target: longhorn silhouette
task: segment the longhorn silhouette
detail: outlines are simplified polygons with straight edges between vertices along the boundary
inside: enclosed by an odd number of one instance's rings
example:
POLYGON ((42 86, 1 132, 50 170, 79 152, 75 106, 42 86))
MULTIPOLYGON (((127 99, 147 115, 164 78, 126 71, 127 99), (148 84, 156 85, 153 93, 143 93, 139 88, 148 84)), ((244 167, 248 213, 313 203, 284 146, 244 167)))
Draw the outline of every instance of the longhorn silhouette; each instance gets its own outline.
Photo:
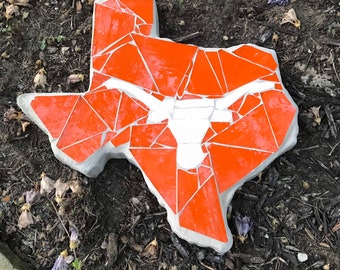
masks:
POLYGON ((185 240, 203 246, 211 247, 222 254, 231 248, 232 236, 227 224, 226 211, 235 191, 247 180, 255 176, 280 154, 295 145, 297 133, 297 108, 282 84, 274 51, 249 44, 225 49, 206 49, 191 45, 180 44, 158 37, 158 23, 156 6, 153 0, 103 0, 95 2, 91 62, 91 80, 88 92, 79 94, 25 94, 18 97, 18 104, 29 117, 49 136, 52 148, 57 158, 71 167, 91 177, 97 176, 102 170, 107 160, 111 158, 126 158, 141 169, 148 187, 166 209, 172 230, 185 240))

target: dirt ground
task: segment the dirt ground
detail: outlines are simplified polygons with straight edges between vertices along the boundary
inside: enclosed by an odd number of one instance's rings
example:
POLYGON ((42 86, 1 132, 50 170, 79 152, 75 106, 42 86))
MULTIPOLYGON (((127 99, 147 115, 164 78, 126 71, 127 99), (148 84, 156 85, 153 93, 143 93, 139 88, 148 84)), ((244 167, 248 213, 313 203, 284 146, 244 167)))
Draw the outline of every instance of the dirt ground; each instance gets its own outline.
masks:
MULTIPOLYGON (((230 225, 235 238, 234 246, 228 253, 222 256, 209 249, 197 247, 179 239, 171 232, 164 210, 148 190, 139 171, 125 160, 110 160, 99 177, 93 179, 77 174, 54 158, 47 136, 32 123, 22 130, 22 120, 3 118, 0 122, 0 241, 4 242, 34 269, 51 269, 60 252, 69 247, 68 231, 71 226, 78 230, 80 243, 74 254, 82 264, 82 269, 297 269, 340 269, 340 65, 340 2, 335 0, 295 0, 287 6, 269 5, 266 0, 157 0, 161 36, 205 47, 227 47, 243 43, 253 43, 277 50, 284 84, 299 107, 299 133, 297 145, 270 165, 261 175, 245 184, 236 194, 232 202, 232 216, 237 212, 250 217, 255 225, 244 244, 237 240, 234 223, 231 216, 230 225), (75 180, 82 186, 80 194, 68 191, 60 207, 55 203, 53 194, 38 197, 30 209, 35 223, 21 230, 17 224, 24 200, 23 193, 32 189, 39 190, 41 172, 54 179, 75 180), (282 15, 293 7, 302 26, 299 30, 289 23, 281 25, 282 15), (307 261, 300 262, 297 253, 308 255, 307 261), (272 39, 274 32, 278 40, 272 39)), ((16 98, 20 93, 39 92, 85 92, 88 86, 93 3, 89 1, 61 0, 30 0, 27 6, 20 5, 12 18, 6 18, 6 7, 11 1, 2 0, 0 4, 0 114, 5 114, 12 107, 17 110, 16 98), (33 78, 42 66, 46 70, 47 86, 34 88, 33 78), (86 79, 77 83, 68 83, 69 74, 82 73, 86 79)))

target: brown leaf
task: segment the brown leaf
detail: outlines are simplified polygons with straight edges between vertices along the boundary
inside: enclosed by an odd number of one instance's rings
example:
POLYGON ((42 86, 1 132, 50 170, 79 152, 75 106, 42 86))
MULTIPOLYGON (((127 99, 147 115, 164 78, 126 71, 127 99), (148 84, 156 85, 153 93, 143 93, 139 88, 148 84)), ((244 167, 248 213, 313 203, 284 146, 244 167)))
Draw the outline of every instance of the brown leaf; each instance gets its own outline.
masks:
POLYGON ((30 225, 34 223, 32 215, 30 211, 26 210, 24 210, 19 217, 18 221, 18 225, 19 229, 27 228, 30 225))
POLYGON ((141 256, 149 258, 151 260, 156 260, 158 256, 158 243, 156 239, 156 238, 152 241, 146 246, 141 254, 141 256))
POLYGON ((27 191, 23 193, 23 195, 25 198, 26 203, 32 203, 34 201, 38 194, 38 191, 37 191, 33 189, 29 190, 31 191, 27 191))
POLYGON ((336 232, 336 231, 340 230, 340 222, 338 222, 334 227, 333 225, 332 232, 336 232))
POLYGON ((286 23, 290 23, 296 27, 296 28, 300 29, 301 25, 300 19, 299 21, 298 19, 294 9, 293 8, 288 11, 289 12, 284 13, 284 15, 281 22, 281 25, 286 23))
POLYGON ((56 190, 55 191, 55 199, 58 204, 60 204, 60 203, 64 197, 66 193, 69 188, 69 184, 65 182, 64 182, 60 179, 59 179, 55 182, 54 187, 56 190))
POLYGON ((36 74, 34 78, 34 86, 35 88, 39 86, 43 86, 41 87, 45 88, 45 85, 47 85, 47 83, 46 72, 44 68, 41 68, 36 74))
POLYGON ((6 203, 10 201, 11 197, 12 196, 8 195, 4 197, 0 200, 5 203, 6 203))
POLYGON ((12 4, 7 6, 6 5, 5 16, 7 20, 8 20, 14 17, 15 16, 16 16, 20 15, 19 8, 17 5, 12 4))
POLYGON ((45 194, 49 194, 54 188, 55 182, 56 181, 50 178, 43 172, 41 175, 40 190, 40 194, 45 195, 45 194))
POLYGON ((71 74, 68 78, 68 83, 76 83, 84 80, 84 75, 82 74, 71 74))
POLYGON ((29 0, 15 0, 14 3, 15 5, 28 7, 32 5, 29 4, 29 0))
POLYGON ((69 182, 69 186, 71 190, 74 194, 79 196, 81 195, 83 191, 83 187, 82 186, 81 181, 77 180, 73 180, 69 182))

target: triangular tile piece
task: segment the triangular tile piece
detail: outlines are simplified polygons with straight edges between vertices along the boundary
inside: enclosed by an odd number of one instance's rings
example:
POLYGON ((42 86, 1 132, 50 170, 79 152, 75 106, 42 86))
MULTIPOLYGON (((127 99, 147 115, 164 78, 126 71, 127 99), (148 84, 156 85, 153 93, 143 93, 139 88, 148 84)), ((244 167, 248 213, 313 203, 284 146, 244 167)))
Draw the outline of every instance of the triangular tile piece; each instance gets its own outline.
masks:
POLYGON ((213 130, 217 133, 221 132, 226 129, 226 128, 230 126, 230 123, 226 122, 212 122, 211 125, 213 130))
POLYGON ((283 92, 277 91, 268 91, 261 94, 267 114, 279 146, 282 144, 289 128, 291 125, 293 120, 296 113, 296 108, 292 104, 287 98, 283 92))
POLYGON ((118 0, 125 5, 140 17, 148 23, 151 24, 153 23, 153 1, 147 1, 125 0, 118 0))
POLYGON ((152 30, 152 25, 150 24, 146 25, 141 25, 138 27, 139 33, 145 35, 149 36, 151 34, 152 30))
POLYGON ((114 138, 117 134, 116 132, 110 131, 108 132, 106 132, 105 136, 102 140, 102 142, 101 146, 103 146, 108 142, 112 140, 112 138, 114 138))
POLYGON ((130 44, 126 44, 115 51, 115 53, 110 57, 102 71, 104 73, 109 75, 129 82, 144 88, 153 89, 154 85, 153 81, 148 71, 145 66, 137 49, 134 45, 130 44))
POLYGON ((121 98, 115 129, 117 131, 138 120, 148 115, 148 112, 141 107, 138 103, 134 102, 134 100, 124 93, 123 93, 121 98))
POLYGON ((177 171, 176 168, 176 149, 131 149, 131 152, 138 164, 141 169, 145 174, 164 200, 172 210, 175 214, 177 212, 176 205, 176 193, 177 195, 176 186, 177 171))
POLYGON ((92 56, 93 56, 100 52, 120 38, 128 34, 134 30, 135 18, 133 15, 122 12, 123 11, 113 9, 109 7, 98 4, 95 4, 94 23, 93 27, 94 31, 93 30, 92 56))
POLYGON ((273 71, 277 68, 277 64, 272 55, 272 54, 259 49, 251 45, 242 45, 237 49, 233 51, 233 53, 252 62, 254 62, 266 68, 268 68, 272 70, 273 71))
POLYGON ((191 199, 189 203, 183 210, 179 218, 179 222, 181 226, 188 229, 202 234, 220 241, 225 242, 228 240, 226 229, 224 223, 223 212, 221 209, 218 193, 216 188, 216 184, 213 178, 210 178, 200 189, 195 196, 191 199))
POLYGON ((92 65, 95 70, 100 71, 101 71, 101 70, 104 66, 106 62, 111 55, 112 54, 106 53, 108 54, 103 54, 96 56, 92 57, 92 65))
POLYGON ((264 68, 260 66, 243 59, 232 54, 221 50, 219 53, 227 84, 228 90, 229 92, 243 85, 270 74, 273 72, 268 69, 264 68))
POLYGON ((90 91, 94 91, 98 90, 98 87, 102 85, 105 81, 107 81, 110 77, 101 73, 95 72, 93 72, 93 74, 90 87, 90 91))
POLYGON ((276 72, 272 74, 261 78, 261 80, 266 80, 275 82, 279 82, 279 80, 276 72))
POLYGON ((214 137, 210 139, 210 142, 214 142, 220 144, 232 145, 237 146, 248 148, 252 148, 264 150, 273 152, 278 149, 272 130, 265 111, 263 105, 262 105, 249 114, 232 125, 226 130, 218 134, 214 137))
POLYGON ((68 147, 62 150, 64 153, 77 162, 82 162, 85 160, 97 150, 101 147, 102 134, 98 134, 98 135, 68 147))
POLYGON ((197 49, 195 46, 180 44, 168 40, 164 40, 137 35, 132 35, 155 81, 161 94, 169 96, 175 96, 184 75, 197 49))
POLYGON ((120 9, 120 7, 117 2, 117 0, 107 0, 103 2, 100 4, 108 7, 109 7, 113 9, 118 9, 116 10, 120 9))
POLYGON ((115 136, 111 141, 111 142, 113 145, 113 146, 117 147, 121 145, 129 142, 131 137, 131 127, 127 127, 129 128, 126 128, 115 136))
POLYGON ((132 127, 131 145, 129 146, 134 147, 149 147, 153 144, 160 134, 165 128, 167 124, 147 124, 145 125, 137 125, 132 127))
POLYGON ((190 173, 186 171, 178 169, 178 211, 180 212, 183 207, 197 190, 198 188, 198 175, 195 173, 190 173))
POLYGON ((79 97, 79 95, 60 95, 56 96, 38 96, 33 99, 31 103, 31 107, 45 126, 48 131, 53 138, 58 138, 62 131, 79 97))
POLYGON ((240 114, 244 116, 245 115, 252 110, 261 104, 261 99, 253 95, 247 95, 244 102, 238 112, 240 114))
POLYGON ((124 45, 132 42, 133 40, 131 36, 132 35, 126 35, 112 44, 108 47, 101 53, 101 55, 109 53, 114 53, 114 49, 115 50, 124 45))
POLYGON ((225 79, 224 74, 220 60, 219 55, 217 51, 213 51, 215 52, 206 52, 206 54, 210 62, 217 77, 220 85, 222 86, 222 90, 224 94, 225 93, 227 92, 227 88, 225 79))
POLYGON ((218 185, 219 191, 221 193, 225 191, 243 178, 251 172, 267 158, 271 155, 271 153, 265 152, 254 151, 246 149, 229 147, 218 145, 212 144, 208 147, 211 155, 212 165, 218 185))
POLYGON ((197 54, 188 86, 187 85, 187 90, 189 93, 205 95, 222 95, 224 94, 219 84, 210 64, 204 51, 199 50, 197 54))
POLYGON ((204 166, 200 166, 198 169, 198 173, 200 184, 201 185, 203 185, 212 174, 212 172, 210 168, 204 166))
POLYGON ((85 100, 81 97, 80 97, 61 135, 57 144, 58 148, 62 149, 71 145, 81 140, 87 139, 95 135, 108 129, 106 125, 98 116, 95 112, 85 100))
POLYGON ((157 140, 156 142, 159 144, 166 146, 173 147, 177 147, 177 142, 175 138, 169 128, 166 128, 160 135, 157 140))
POLYGON ((86 93, 84 97, 93 108, 108 126, 113 130, 114 130, 116 120, 117 112, 119 105, 120 98, 121 94, 117 89, 110 89, 112 90, 98 91, 86 93))

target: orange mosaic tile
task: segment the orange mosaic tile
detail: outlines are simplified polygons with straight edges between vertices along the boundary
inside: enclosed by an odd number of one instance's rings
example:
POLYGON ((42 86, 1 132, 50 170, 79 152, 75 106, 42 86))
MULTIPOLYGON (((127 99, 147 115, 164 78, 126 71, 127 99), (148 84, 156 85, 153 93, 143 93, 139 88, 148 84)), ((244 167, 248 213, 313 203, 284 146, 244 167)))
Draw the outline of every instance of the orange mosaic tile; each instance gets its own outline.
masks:
POLYGON ((224 220, 216 186, 215 182, 212 176, 199 190, 184 209, 180 215, 179 220, 181 226, 190 230, 200 232, 205 235, 222 242, 226 242, 228 239, 227 233, 224 225, 224 220))
POLYGON ((297 121, 297 108, 281 81, 275 52, 252 44, 241 45, 230 48, 201 48, 193 45, 181 44, 158 37, 157 11, 153 0, 96 0, 94 6, 94 12, 90 83, 89 92, 78 94, 51 93, 47 94, 32 93, 19 96, 18 103, 26 115, 48 134, 52 148, 57 158, 71 167, 91 177, 96 177, 102 170, 107 159, 125 157, 140 169, 150 190, 166 210, 172 230, 185 240, 206 247, 214 248, 218 253, 224 253, 231 248, 233 239, 226 217, 226 211, 235 191, 246 181, 257 175, 277 157, 294 146, 298 130, 297 121))
POLYGON ((58 138, 62 131, 79 97, 74 95, 70 96, 69 94, 64 96, 40 96, 32 100, 31 104, 32 108, 39 117, 44 124, 46 128, 49 132, 52 138, 58 138))

